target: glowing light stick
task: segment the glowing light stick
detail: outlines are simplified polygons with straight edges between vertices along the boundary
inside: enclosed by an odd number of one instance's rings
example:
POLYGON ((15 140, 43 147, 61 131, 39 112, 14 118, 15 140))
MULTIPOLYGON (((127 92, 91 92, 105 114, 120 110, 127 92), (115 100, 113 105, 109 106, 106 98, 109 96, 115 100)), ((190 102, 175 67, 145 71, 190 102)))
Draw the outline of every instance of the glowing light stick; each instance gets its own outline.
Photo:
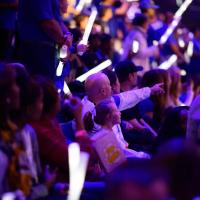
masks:
POLYGON ((184 54, 186 63, 190 63, 191 58, 193 55, 194 47, 193 38, 193 36, 194 38, 193 33, 189 33, 189 36, 190 40, 188 44, 186 52, 184 54))
POLYGON ((8 193, 7 193, 2 196, 2 200, 15 200, 16 198, 16 197, 15 193, 10 193, 12 192, 8 193))
POLYGON ((144 119, 140 119, 140 120, 143 124, 151 133, 154 137, 157 137, 158 135, 153 129, 144 119))
POLYGON ((80 152, 80 148, 78 144, 77 143, 73 143, 71 144, 70 144, 68 149, 69 157, 69 165, 70 177, 69 194, 67 199, 70 200, 79 200, 84 183, 87 167, 89 159, 89 154, 85 152, 80 152))
POLYGON ((139 42, 136 40, 134 40, 132 44, 132 52, 134 53, 138 53, 139 49, 139 42))
POLYGON ((112 64, 111 59, 110 61, 109 59, 105 61, 100 64, 87 72, 86 73, 82 75, 75 79, 81 82, 85 81, 89 76, 98 72, 99 72, 108 67, 112 64))
POLYGON ((182 76, 186 76, 187 74, 187 73, 183 68, 180 72, 181 77, 182 76))
POLYGON ((177 57, 174 53, 169 59, 161 64, 158 68, 167 70, 168 69, 177 61, 177 57))
POLYGON ((190 40, 188 46, 187 51, 187 55, 190 57, 192 57, 194 48, 194 45, 192 40, 190 40))
POLYGON ((67 45, 63 45, 60 50, 60 58, 62 59, 67 57, 67 49, 68 49, 67 45))
POLYGON ((71 95, 71 92, 66 82, 64 81, 63 91, 65 95, 66 94, 71 95))
POLYGON ((90 34, 92 30, 93 25, 95 21, 96 17, 98 13, 96 9, 97 8, 93 8, 90 16, 88 20, 88 23, 87 23, 83 37, 80 43, 86 45, 87 45, 90 34))
POLYGON ((63 67, 64 67, 64 63, 61 61, 59 61, 59 64, 56 71, 56 76, 58 76, 58 77, 62 75, 63 67))
MULTIPOLYGON (((90 16, 88 20, 88 22, 86 26, 84 34, 82 40, 81 39, 80 44, 86 45, 88 44, 88 40, 91 32, 92 30, 93 25, 95 21, 97 14, 98 14, 96 8, 92 8, 92 11, 90 16)), ((79 51, 81 52, 78 52, 78 55, 81 55, 79 56, 83 55, 83 52, 79 51)))
POLYGON ((127 2, 132 2, 131 6, 130 7, 127 11, 127 16, 129 20, 131 20, 135 17, 136 13, 139 13, 140 11, 138 4, 139 3, 135 3, 138 1, 127 0, 127 2))
POLYGON ((185 0, 184 2, 180 7, 175 14, 174 18, 176 19, 182 16, 185 11, 186 11, 188 7, 193 1, 194 0, 185 0))
POLYGON ((179 23, 181 19, 181 17, 188 7, 192 2, 194 0, 185 0, 184 2, 177 11, 174 16, 174 18, 172 22, 169 26, 168 28, 161 38, 159 42, 161 44, 167 43, 166 42, 169 37, 173 32, 179 23))
POLYGON ((179 23, 181 19, 181 17, 178 18, 173 20, 169 27, 168 27, 166 31, 162 36, 159 42, 159 44, 162 44, 166 43, 166 42, 171 34, 172 34, 175 29, 179 23))
POLYGON ((78 4, 75 9, 79 12, 81 12, 83 9, 86 3, 86 0, 80 0, 78 4))
POLYGON ((183 39, 179 38, 178 41, 179 46, 182 48, 186 47, 185 46, 185 43, 183 39))
MULTIPOLYGON (((68 48, 67 45, 63 45, 60 50, 60 55, 59 55, 61 59, 63 59, 67 57, 67 52, 68 48)), ((58 77, 62 75, 63 67, 64 67, 64 63, 61 61, 60 60, 57 68, 56 71, 56 76, 58 76, 58 77)))

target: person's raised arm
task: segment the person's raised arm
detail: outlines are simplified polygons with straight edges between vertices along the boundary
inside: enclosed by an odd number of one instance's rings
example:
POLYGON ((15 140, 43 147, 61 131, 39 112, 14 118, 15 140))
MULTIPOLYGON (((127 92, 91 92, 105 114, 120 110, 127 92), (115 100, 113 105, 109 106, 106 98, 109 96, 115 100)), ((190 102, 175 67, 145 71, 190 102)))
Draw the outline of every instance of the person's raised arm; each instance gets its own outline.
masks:
POLYGON ((114 95, 114 99, 119 102, 118 105, 118 109, 121 111, 134 107, 135 105, 141 101, 150 97, 151 95, 160 94, 164 93, 163 87, 163 83, 157 83, 159 84, 155 84, 152 88, 146 87, 139 89, 135 89, 121 93, 118 95, 114 95))

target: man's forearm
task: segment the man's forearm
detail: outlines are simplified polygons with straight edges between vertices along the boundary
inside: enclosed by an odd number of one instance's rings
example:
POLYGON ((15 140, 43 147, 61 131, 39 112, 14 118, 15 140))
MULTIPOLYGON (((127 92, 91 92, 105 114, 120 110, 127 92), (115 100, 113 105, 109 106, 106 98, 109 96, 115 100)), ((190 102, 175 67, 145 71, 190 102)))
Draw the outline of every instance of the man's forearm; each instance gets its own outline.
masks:
POLYGON ((62 45, 63 44, 65 39, 64 40, 64 36, 61 28, 59 23, 57 21, 53 19, 54 20, 46 20, 41 22, 41 25, 44 32, 55 42, 60 45, 62 45))
POLYGON ((138 89, 134 89, 129 91, 123 92, 117 95, 114 96, 118 96, 120 98, 120 102, 118 108, 121 111, 134 107, 136 104, 145 99, 149 97, 150 97, 151 93, 151 89, 148 87, 143 87, 145 88, 138 89))

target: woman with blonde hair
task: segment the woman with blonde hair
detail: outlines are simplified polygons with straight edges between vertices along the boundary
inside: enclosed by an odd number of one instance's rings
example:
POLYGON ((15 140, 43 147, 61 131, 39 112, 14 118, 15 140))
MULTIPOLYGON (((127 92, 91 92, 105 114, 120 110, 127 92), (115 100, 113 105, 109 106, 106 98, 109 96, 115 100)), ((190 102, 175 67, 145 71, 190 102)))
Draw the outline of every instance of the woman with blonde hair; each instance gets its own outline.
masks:
POLYGON ((166 109, 173 106, 170 95, 171 80, 168 71, 161 69, 155 69, 149 71, 145 73, 141 81, 141 87, 150 87, 155 84, 158 83, 164 83, 163 87, 165 92, 161 94, 157 94, 142 102, 139 105, 141 117, 145 119, 146 119, 157 131, 163 119, 165 112, 166 109))

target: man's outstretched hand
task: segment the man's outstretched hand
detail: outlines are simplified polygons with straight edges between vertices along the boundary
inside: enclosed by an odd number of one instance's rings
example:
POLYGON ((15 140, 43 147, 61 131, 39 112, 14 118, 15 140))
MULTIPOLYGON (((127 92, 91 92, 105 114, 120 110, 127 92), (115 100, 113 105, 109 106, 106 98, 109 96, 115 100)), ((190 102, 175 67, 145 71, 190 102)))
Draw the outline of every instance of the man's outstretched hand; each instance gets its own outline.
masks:
POLYGON ((151 95, 164 94, 165 92, 163 88, 164 84, 165 83, 157 83, 159 84, 155 84, 154 86, 150 88, 151 90, 151 95))

